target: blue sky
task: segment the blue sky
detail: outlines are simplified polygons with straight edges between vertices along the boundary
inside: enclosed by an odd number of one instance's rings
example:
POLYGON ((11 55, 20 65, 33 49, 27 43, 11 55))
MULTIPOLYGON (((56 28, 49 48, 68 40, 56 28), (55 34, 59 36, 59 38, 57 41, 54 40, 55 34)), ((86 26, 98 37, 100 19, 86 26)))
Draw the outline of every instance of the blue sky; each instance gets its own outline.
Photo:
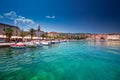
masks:
POLYGON ((47 31, 67 32, 77 32, 96 33, 107 33, 120 32, 120 4, 119 6, 120 1, 116 0, 75 0, 0 0, 0 22, 18 26, 22 29, 29 30, 27 29, 33 28, 37 28, 38 25, 40 25, 42 30, 47 31))

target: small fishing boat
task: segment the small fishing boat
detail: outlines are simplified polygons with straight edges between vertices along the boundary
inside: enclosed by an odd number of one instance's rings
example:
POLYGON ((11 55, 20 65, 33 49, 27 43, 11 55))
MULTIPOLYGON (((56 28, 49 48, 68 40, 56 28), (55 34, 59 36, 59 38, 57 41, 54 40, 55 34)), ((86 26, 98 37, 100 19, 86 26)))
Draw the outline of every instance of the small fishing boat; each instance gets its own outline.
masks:
POLYGON ((50 45, 52 43, 49 41, 41 41, 41 44, 44 45, 50 45))
POLYGON ((53 40, 52 42, 51 40, 51 44, 55 44, 61 42, 57 40, 53 40))
POLYGON ((36 48, 37 46, 38 45, 34 42, 27 42, 25 43, 26 47, 31 48, 36 48))
POLYGON ((41 47, 43 45, 39 42, 36 42, 37 46, 37 47, 41 47))
POLYGON ((17 49, 21 49, 25 48, 25 44, 24 44, 20 42, 21 43, 11 44, 10 47, 13 48, 17 49))

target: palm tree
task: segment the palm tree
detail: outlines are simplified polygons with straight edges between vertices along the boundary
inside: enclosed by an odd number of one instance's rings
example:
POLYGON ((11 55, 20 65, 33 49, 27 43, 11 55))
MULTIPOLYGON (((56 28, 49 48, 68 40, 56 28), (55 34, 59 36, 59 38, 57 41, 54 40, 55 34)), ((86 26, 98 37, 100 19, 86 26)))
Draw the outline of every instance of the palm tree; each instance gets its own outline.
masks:
POLYGON ((22 41, 23 39, 27 34, 27 31, 26 33, 23 29, 20 33, 21 38, 22 36, 22 41))
POLYGON ((35 31, 32 27, 29 31, 29 32, 31 36, 31 41, 32 39, 35 34, 35 31))
POLYGON ((9 27, 5 29, 5 34, 8 39, 8 43, 9 42, 12 35, 13 35, 13 31, 12 28, 9 27))
POLYGON ((44 33, 39 36, 42 37, 43 40, 46 36, 44 33))
POLYGON ((49 36, 48 35, 48 39, 51 39, 53 37, 49 36))
POLYGON ((45 36, 47 40, 48 37, 48 32, 45 32, 45 36))

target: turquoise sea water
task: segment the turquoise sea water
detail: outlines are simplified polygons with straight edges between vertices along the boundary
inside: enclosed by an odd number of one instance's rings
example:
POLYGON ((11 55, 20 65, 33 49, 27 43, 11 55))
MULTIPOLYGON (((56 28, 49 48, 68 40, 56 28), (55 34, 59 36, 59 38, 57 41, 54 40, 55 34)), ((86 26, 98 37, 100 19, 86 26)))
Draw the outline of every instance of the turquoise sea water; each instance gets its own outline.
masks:
POLYGON ((5 48, 0 48, 0 80, 120 80, 120 42, 115 41, 107 42, 101 42, 79 41, 75 41, 73 42, 65 42, 58 44, 54 44, 50 46, 46 46, 37 48, 17 49, 5 48))

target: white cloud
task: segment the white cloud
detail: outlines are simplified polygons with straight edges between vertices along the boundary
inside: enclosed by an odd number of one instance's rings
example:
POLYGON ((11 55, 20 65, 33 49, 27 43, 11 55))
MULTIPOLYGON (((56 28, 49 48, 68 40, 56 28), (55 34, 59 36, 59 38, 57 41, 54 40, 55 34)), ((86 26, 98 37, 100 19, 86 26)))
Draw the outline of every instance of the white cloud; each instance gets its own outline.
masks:
POLYGON ((18 16, 14 21, 14 23, 15 25, 20 23, 30 25, 36 23, 31 19, 29 19, 22 16, 18 16))
POLYGON ((8 13, 4 13, 4 16, 12 20, 16 18, 17 16, 15 11, 11 11, 8 13))
POLYGON ((54 16, 46 16, 46 18, 50 19, 54 19, 56 17, 54 16))
POLYGON ((0 14, 0 18, 3 18, 2 14, 1 16, 0 14))
POLYGON ((26 27, 24 26, 28 27, 35 24, 35 22, 31 19, 27 18, 23 16, 17 15, 15 11, 11 11, 7 13, 4 13, 4 17, 6 17, 8 19, 13 20, 14 24, 15 25, 20 26, 18 25, 22 26, 26 27))

